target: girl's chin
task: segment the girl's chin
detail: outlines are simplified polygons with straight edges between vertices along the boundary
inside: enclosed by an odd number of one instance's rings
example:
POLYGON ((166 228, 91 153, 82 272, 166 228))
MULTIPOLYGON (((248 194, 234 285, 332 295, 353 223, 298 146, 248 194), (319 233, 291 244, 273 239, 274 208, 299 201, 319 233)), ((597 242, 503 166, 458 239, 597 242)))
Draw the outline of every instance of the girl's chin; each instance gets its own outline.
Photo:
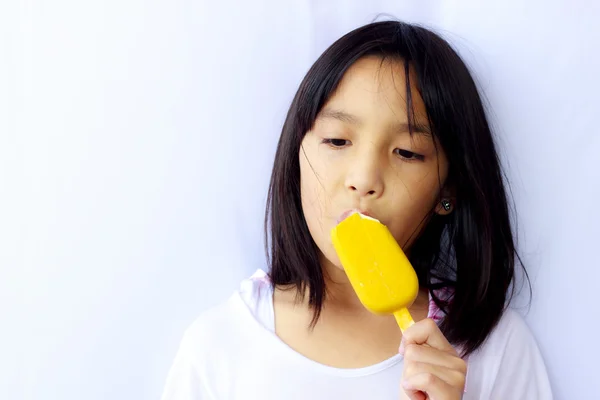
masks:
POLYGON ((329 269, 339 270, 343 270, 343 267, 332 245, 330 243, 330 247, 326 253, 321 250, 319 256, 322 267, 329 269))
POLYGON ((333 263, 330 265, 337 270, 344 271, 344 270, 343 266, 339 263, 335 264, 333 263))
POLYGON ((334 252, 332 256, 328 257, 324 257, 326 258, 326 262, 321 264, 324 266, 328 269, 336 272, 340 271, 345 273, 344 269, 336 253, 334 252))

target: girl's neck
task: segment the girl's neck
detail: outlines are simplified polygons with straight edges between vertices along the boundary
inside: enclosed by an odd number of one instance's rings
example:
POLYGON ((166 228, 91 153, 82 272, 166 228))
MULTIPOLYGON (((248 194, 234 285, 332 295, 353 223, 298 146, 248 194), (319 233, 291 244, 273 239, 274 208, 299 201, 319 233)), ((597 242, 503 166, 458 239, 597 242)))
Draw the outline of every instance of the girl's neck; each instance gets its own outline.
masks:
MULTIPOLYGON (((322 256, 321 266, 322 266, 326 290, 327 292, 324 307, 338 309, 342 309, 359 313, 368 312, 360 301, 349 281, 346 274, 342 269, 337 267, 322 256)), ((416 321, 427 317, 429 302, 429 294, 427 289, 420 289, 416 300, 410 308, 410 309, 416 321)))
MULTIPOLYGON (((327 293, 318 322, 314 328, 310 328, 314 311, 308 304, 308 297, 306 291, 301 305, 294 286, 285 288, 276 287, 273 298, 274 304, 275 330, 278 337, 294 350, 308 358, 325 365, 341 368, 358 368, 376 364, 396 355, 402 335, 393 316, 372 314, 361 304, 343 270, 325 262, 322 265, 327 293)), ((414 319, 418 321, 428 316, 428 294, 426 290, 420 292, 414 304, 409 309, 414 319)))

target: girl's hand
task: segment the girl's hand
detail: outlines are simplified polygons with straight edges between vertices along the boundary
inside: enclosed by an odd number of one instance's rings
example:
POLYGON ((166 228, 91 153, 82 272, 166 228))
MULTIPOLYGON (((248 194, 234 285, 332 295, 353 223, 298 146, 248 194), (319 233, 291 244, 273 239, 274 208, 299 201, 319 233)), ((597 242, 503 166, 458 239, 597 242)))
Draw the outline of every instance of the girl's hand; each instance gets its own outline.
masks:
POLYGON ((464 391, 467 368, 466 362, 460 358, 458 354, 444 336, 433 319, 425 319, 416 323, 404 332, 399 352, 404 354, 404 366, 401 384, 404 394, 401 398, 413 400, 461 400, 464 391))

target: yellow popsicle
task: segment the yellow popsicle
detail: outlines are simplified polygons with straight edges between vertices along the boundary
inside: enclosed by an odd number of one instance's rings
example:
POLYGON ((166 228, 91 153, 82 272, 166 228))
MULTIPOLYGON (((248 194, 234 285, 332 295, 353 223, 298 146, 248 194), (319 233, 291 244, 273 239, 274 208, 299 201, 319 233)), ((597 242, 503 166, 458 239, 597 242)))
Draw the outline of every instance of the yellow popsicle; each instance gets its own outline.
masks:
POLYGON ((346 218, 331 230, 332 241, 339 258, 353 288, 362 304, 369 310, 376 314, 393 314, 402 332, 414 323, 408 309, 417 297, 419 285, 417 276, 408 259, 386 226, 377 220, 356 212, 346 218))

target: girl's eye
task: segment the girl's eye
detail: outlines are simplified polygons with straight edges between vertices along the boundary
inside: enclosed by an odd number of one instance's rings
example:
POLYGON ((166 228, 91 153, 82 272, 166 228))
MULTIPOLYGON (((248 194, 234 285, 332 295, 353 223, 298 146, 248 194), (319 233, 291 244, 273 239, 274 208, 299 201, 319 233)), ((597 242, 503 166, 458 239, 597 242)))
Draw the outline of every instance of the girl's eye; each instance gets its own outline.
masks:
POLYGON ((402 158, 408 161, 420 160, 420 161, 424 160, 424 156, 407 150, 399 149, 395 149, 394 152, 402 158))
POLYGON ((350 141, 349 140, 341 139, 337 139, 333 138, 335 139, 324 139, 323 142, 324 143, 329 145, 334 148, 342 148, 350 143, 350 141))

